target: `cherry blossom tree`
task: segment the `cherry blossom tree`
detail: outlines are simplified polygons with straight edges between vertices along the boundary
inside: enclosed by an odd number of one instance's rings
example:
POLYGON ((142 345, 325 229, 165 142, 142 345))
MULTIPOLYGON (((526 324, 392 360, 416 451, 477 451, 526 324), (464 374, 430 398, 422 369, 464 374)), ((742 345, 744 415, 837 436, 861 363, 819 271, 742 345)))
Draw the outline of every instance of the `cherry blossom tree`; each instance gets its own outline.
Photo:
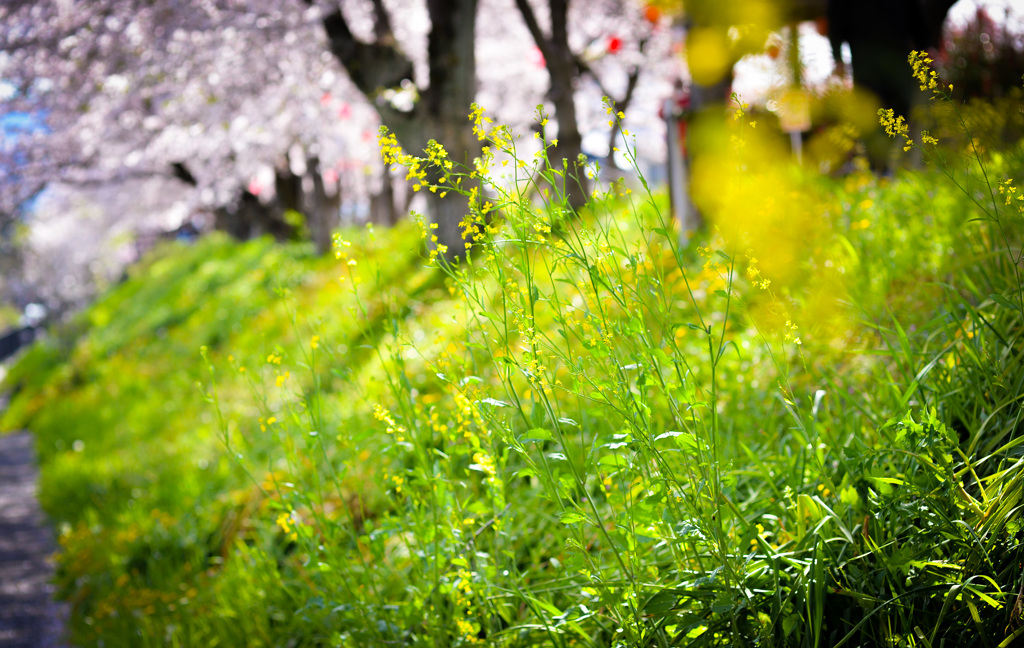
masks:
MULTIPOLYGON (((545 7, 550 27, 545 34, 537 13, 528 0, 515 0, 515 4, 543 58, 550 80, 547 97, 554 104, 557 127, 557 144, 553 152, 553 163, 563 162, 569 206, 575 209, 586 203, 589 194, 587 178, 577 161, 582 152, 582 139, 576 107, 577 92, 581 75, 588 75, 617 112, 625 112, 631 103, 642 68, 652 63, 644 54, 647 45, 660 23, 660 12, 636 4, 613 0, 606 2, 571 3, 567 0, 548 0, 545 7), (613 72, 625 72, 625 87, 618 93, 609 90, 601 72, 611 58, 620 58, 612 64, 613 72), (570 4, 579 11, 572 13, 573 23, 580 26, 576 31, 576 48, 570 41, 570 4)), ((612 120, 608 149, 609 155, 614 147, 620 121, 612 120)), ((662 58, 668 53, 660 51, 662 58)))
MULTIPOLYGON (((323 24, 330 50, 347 71, 351 80, 368 98, 385 99, 387 90, 402 89, 405 101, 386 100, 373 102, 383 122, 405 149, 414 152, 423 152, 431 140, 440 143, 456 161, 469 165, 480 153, 481 146, 467 117, 476 98, 477 85, 475 40, 478 0, 427 0, 426 6, 430 27, 427 37, 426 57, 427 77, 425 82, 416 83, 414 63, 394 34, 390 13, 381 0, 372 2, 373 24, 372 39, 357 38, 342 6, 325 6, 323 24)), ((453 259, 464 254, 466 242, 458 225, 468 212, 468 198, 454 194, 443 197, 438 193, 428 193, 427 197, 429 217, 436 227, 437 244, 449 259, 453 259)), ((435 185, 441 177, 432 175, 423 180, 435 185)), ((315 6, 314 0, 307 0, 308 5, 315 6)))
MULTIPOLYGON (((340 2, 289 0, 10 0, 0 5, 0 116, 21 126, 0 145, 0 219, 9 222, 39 202, 45 186, 73 209, 104 209, 128 223, 202 213, 242 238, 262 233, 290 236, 295 222, 284 218, 287 210, 306 214, 308 229, 322 251, 329 246, 330 217, 338 214, 339 186, 390 185, 376 151, 376 127, 383 121, 409 151, 420 152, 431 138, 443 143, 455 159, 470 162, 480 152, 466 116, 474 99, 488 107, 496 119, 521 128, 545 94, 545 58, 536 55, 527 24, 519 19, 514 0, 347 0, 340 2), (75 191, 87 194, 85 201, 65 198, 75 191), (136 199, 112 201, 120 191, 136 199)), ((605 124, 594 108, 608 79, 630 78, 623 53, 637 51, 628 36, 603 51, 592 43, 608 43, 623 5, 608 1, 589 9, 579 2, 566 27, 579 70, 602 68, 601 83, 583 83, 577 122, 585 133, 605 124)), ((445 201, 427 194, 427 213, 439 226, 440 239, 456 254, 462 243, 458 225, 467 208, 450 194, 445 201)), ((90 239, 73 232, 96 221, 64 221, 68 246, 90 239)), ((628 95, 625 84, 614 82, 618 98, 628 95)))
POLYGON ((161 175, 182 179, 194 208, 215 209, 237 203, 262 165, 284 162, 287 152, 297 146, 313 157, 332 163, 353 153, 364 156, 374 143, 361 135, 373 130, 372 112, 330 58, 311 12, 297 2, 193 2, 120 0, 81 1, 22 3, 0 7, 0 40, 3 113, 35 114, 43 126, 4 150, 0 168, 9 189, 0 200, 0 211, 10 214, 48 183, 59 182, 83 187, 161 175), (349 115, 342 117, 325 97, 346 96, 349 115))

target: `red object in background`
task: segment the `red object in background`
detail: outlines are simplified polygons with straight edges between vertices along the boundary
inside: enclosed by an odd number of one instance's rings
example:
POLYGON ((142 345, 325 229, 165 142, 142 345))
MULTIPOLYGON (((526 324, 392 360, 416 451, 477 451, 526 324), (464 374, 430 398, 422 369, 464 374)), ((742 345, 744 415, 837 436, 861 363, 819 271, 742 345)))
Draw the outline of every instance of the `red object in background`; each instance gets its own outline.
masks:
POLYGON ((617 36, 613 35, 608 37, 607 44, 607 51, 612 54, 614 54, 620 51, 623 43, 621 38, 617 36))
POLYGON ((654 6, 647 6, 644 11, 644 16, 647 21, 653 24, 660 22, 661 16, 661 10, 654 6))
POLYGON ((766 52, 769 57, 774 60, 779 56, 781 49, 778 44, 773 42, 766 47, 766 52))
POLYGON ((691 100, 690 93, 681 83, 677 83, 674 87, 671 97, 667 99, 659 110, 659 116, 663 119, 679 119, 684 121, 688 118, 691 105, 691 100))
POLYGON ((542 52, 538 47, 534 46, 530 52, 530 60, 536 67, 544 69, 546 65, 546 62, 542 52))
POLYGON ((690 116, 689 114, 691 106, 690 97, 690 93, 685 90, 677 90, 673 97, 677 109, 676 118, 679 140, 684 158, 688 158, 688 151, 687 128, 690 116))

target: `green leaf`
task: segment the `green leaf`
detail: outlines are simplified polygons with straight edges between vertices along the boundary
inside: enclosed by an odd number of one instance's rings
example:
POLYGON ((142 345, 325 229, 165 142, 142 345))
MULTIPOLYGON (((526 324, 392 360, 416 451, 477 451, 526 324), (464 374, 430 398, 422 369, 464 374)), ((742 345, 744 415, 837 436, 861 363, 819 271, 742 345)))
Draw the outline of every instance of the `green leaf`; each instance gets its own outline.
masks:
POLYGON ((998 646, 998 648, 1006 648, 1014 643, 1024 632, 1024 626, 1020 626, 1010 635, 1003 640, 998 646))
POLYGON ((602 456, 598 460, 598 464, 615 468, 627 467, 628 463, 627 459, 617 454, 607 454, 602 456))
POLYGON ((965 588, 979 598, 983 602, 995 609, 1001 609, 1003 605, 981 590, 971 585, 966 585, 965 588))
POLYGON ((840 500, 844 503, 850 506, 856 506, 860 500, 860 496, 855 487, 851 486, 848 486, 841 491, 840 500))
POLYGON ((519 440, 522 442, 531 442, 551 440, 553 437, 552 433, 548 430, 541 428, 533 428, 520 436, 519 440))
POLYGON ((896 486, 903 486, 906 482, 902 480, 894 478, 878 477, 870 477, 870 479, 876 482, 879 482, 896 486))
POLYGON ((649 598, 644 605, 642 609, 643 613, 649 615, 662 615, 672 610, 676 605, 679 597, 673 589, 667 589, 658 592, 649 598))
POLYGON ((996 294, 990 294, 988 297, 998 304, 1013 311, 1018 311, 1020 310, 1017 304, 1015 304, 1004 296, 996 294))
POLYGON ((568 510, 562 512, 560 516, 560 523, 568 525, 589 521, 585 514, 576 511, 568 510))

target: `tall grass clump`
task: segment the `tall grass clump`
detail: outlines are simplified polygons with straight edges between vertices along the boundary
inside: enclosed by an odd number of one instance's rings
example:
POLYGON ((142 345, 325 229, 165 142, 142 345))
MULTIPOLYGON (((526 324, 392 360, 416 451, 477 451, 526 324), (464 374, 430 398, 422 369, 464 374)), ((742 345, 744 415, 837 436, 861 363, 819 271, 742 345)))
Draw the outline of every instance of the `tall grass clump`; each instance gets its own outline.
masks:
MULTIPOLYGON (((281 511, 275 521, 313 589, 324 632, 342 643, 427 645, 496 644, 667 645, 678 641, 765 640, 777 632, 796 633, 810 574, 800 573, 794 593, 777 594, 786 575, 761 555, 792 542, 817 546, 812 529, 829 519, 821 497, 838 486, 822 472, 819 453, 804 449, 817 435, 812 422, 797 416, 798 430, 788 430, 795 397, 784 371, 802 341, 760 269, 750 237, 700 249, 701 258, 686 260, 677 234, 647 189, 617 183, 594 194, 589 212, 575 215, 565 205, 566 179, 548 163, 545 147, 523 153, 523 143, 505 127, 489 128, 481 108, 471 116, 486 147, 470 169, 456 165, 436 143, 419 159, 400 151, 386 132, 381 139, 386 162, 404 165, 425 191, 467 193, 472 210, 462 225, 468 257, 452 266, 424 224, 430 260, 443 275, 453 298, 442 312, 444 337, 417 342, 418 331, 397 326, 376 352, 389 392, 372 409, 375 433, 359 430, 327 433, 316 387, 274 405, 265 400, 259 431, 276 435, 287 466, 267 489, 281 511), (782 433, 795 445, 801 474, 796 481, 774 473, 771 460, 745 470, 782 433), (760 329, 744 319, 738 293, 759 290, 760 329), (441 169, 442 183, 426 185, 428 165, 441 169), (787 524, 789 506, 812 516, 787 524), (762 407, 761 390, 779 393, 777 401, 762 407), (353 493, 352 473, 362 476, 353 493)), ((382 289, 341 241, 354 294, 382 289)), ((311 344, 303 363, 317 375, 319 344, 311 344)), ((234 455, 238 443, 225 426, 224 443, 234 455)), ((260 469, 258 456, 244 458, 254 475, 260 469)))
MULTIPOLYGON (((1021 289, 1014 184, 992 179, 993 163, 976 153, 962 173, 938 159, 955 192, 933 182, 852 180, 839 193, 862 211, 887 192, 886 206, 913 203, 917 191, 957 208, 927 217, 952 231, 917 253, 902 249, 916 227, 882 212, 878 226, 827 194, 837 187, 784 164, 739 107, 732 119, 705 135, 721 153, 697 162, 698 202, 713 224, 696 256, 680 247, 678 234, 644 184, 613 183, 595 191, 587 211, 573 214, 566 201, 568 179, 538 146, 472 112, 484 156, 461 166, 434 142, 421 157, 404 153, 386 131, 380 138, 386 163, 404 166, 422 191, 465 193, 471 208, 462 225, 467 257, 454 265, 423 223, 428 260, 442 273, 452 300, 407 327, 399 320, 375 351, 388 392, 372 405, 373 428, 325 433, 316 389, 289 398, 273 416, 290 468, 272 490, 282 510, 276 521, 311 597, 325 636, 342 645, 539 645, 570 646, 771 645, 1008 645, 1019 633, 1019 458, 1021 289), (925 277, 934 284, 915 298, 904 293, 925 277), (928 309, 904 327, 902 306, 928 309), (884 244, 872 246, 855 237, 871 228, 884 244)), ((882 120, 893 133, 907 137, 904 122, 889 113, 882 120)), ((319 367, 313 347, 306 364, 319 367)))

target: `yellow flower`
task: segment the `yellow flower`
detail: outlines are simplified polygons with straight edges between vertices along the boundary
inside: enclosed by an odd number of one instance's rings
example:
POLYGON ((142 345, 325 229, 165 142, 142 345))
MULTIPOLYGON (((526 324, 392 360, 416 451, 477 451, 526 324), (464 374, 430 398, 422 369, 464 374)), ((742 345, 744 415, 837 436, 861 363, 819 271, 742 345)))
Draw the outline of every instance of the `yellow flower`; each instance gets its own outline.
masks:
POLYGON ((276 523, 292 541, 297 540, 298 536, 294 527, 295 523, 294 516, 294 512, 285 513, 283 511, 277 518, 276 523))
POLYGON ((321 338, 317 335, 313 335, 310 342, 310 345, 313 350, 317 349, 319 345, 319 340, 321 338))
POLYGON ((891 137, 898 135, 906 136, 908 130, 908 126, 903 116, 896 116, 893 109, 879 109, 877 114, 879 115, 881 125, 885 128, 887 134, 891 137))
POLYGON ((937 72, 931 68, 933 61, 924 51, 913 51, 908 55, 908 60, 913 70, 913 76, 919 83, 919 87, 921 91, 932 90, 934 94, 939 94, 937 78, 937 72))

